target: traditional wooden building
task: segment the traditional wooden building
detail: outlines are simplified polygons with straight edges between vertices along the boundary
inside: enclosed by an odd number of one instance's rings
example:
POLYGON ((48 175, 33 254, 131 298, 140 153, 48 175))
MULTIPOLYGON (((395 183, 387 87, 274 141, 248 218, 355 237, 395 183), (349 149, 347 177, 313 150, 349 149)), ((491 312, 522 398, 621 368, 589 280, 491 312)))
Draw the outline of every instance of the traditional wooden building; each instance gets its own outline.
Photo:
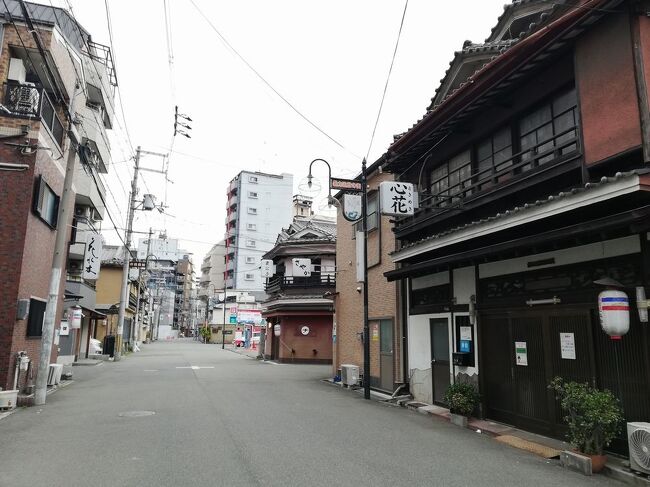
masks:
POLYGON ((311 214, 311 202, 308 198, 296 197, 294 203, 297 211, 292 223, 278 235, 276 245, 262 257, 273 260, 276 270, 275 275, 267 280, 265 290, 269 297, 263 304, 263 316, 267 322, 264 351, 266 358, 292 363, 332 363, 332 329, 334 309, 333 299, 336 283, 335 263, 336 241, 336 219, 311 214), (294 272, 293 259, 309 259, 310 267, 299 273, 294 272))
POLYGON ((648 324, 640 322, 635 303, 636 287, 647 287, 650 276, 650 117, 647 86, 650 79, 650 10, 645 2, 602 0, 555 2, 530 0, 509 3, 485 44, 466 44, 455 57, 424 117, 392 144, 383 159, 383 168, 418 186, 421 206, 414 216, 398 220, 394 229, 399 249, 391 255, 399 267, 385 276, 403 282, 407 371, 430 371, 429 392, 434 402, 442 403, 445 389, 462 374, 480 386, 483 416, 550 435, 562 434, 561 413, 547 385, 554 376, 588 382, 619 395, 628 421, 650 421, 650 344, 648 324), (619 282, 630 299, 630 331, 620 340, 611 340, 600 328, 597 300, 603 276, 619 282))

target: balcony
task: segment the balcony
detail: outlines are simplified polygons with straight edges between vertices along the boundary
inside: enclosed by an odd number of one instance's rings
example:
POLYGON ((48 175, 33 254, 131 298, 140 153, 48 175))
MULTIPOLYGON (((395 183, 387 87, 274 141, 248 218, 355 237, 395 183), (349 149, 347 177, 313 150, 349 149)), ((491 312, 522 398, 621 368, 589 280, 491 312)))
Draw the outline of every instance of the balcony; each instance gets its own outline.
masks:
POLYGON ((45 125, 60 148, 62 148, 65 134, 63 125, 56 113, 54 105, 43 88, 32 83, 21 83, 10 81, 5 83, 4 106, 9 111, 8 115, 16 117, 29 119, 38 118, 45 125))
POLYGON ((238 201, 238 197, 236 193, 234 193, 229 197, 228 204, 229 207, 232 208, 236 207, 238 201))
POLYGON ((232 211, 227 215, 227 218, 226 222, 229 223, 234 221, 237 217, 237 211, 232 211))
POLYGON ((335 275, 319 275, 315 274, 308 277, 280 276, 275 276, 269 279, 268 283, 265 287, 265 293, 270 294, 289 289, 304 289, 330 287, 335 287, 336 283, 335 275))
MULTIPOLYGON (((531 197, 527 190, 535 186, 542 187, 544 181, 564 175, 578 167, 581 147, 578 135, 578 126, 572 126, 507 157, 494 158, 493 163, 483 168, 473 166, 445 174, 441 177, 431 181, 430 187, 440 189, 430 193, 422 192, 420 196, 420 207, 413 216, 399 219, 396 228, 396 238, 404 238, 413 231, 419 231, 432 224, 432 219, 439 223, 444 219, 460 215, 460 211, 467 212, 478 207, 491 199, 508 197, 506 209, 525 203, 531 197), (518 199, 513 199, 513 194, 517 194, 518 199)), ((553 188, 544 188, 545 194, 553 193, 553 188)))

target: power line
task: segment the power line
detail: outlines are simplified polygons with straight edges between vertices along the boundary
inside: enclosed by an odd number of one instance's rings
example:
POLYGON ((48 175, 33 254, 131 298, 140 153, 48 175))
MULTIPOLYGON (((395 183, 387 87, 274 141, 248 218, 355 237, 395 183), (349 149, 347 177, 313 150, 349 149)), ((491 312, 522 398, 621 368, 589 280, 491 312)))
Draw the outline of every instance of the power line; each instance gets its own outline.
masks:
POLYGON ((323 135, 342 149, 359 159, 359 157, 335 139, 322 129, 299 110, 259 73, 230 43, 219 31, 210 20, 196 4, 194 0, 190 0, 193 6, 204 19, 221 40, 268 88, 269 88, 283 101, 297 114, 310 125, 323 135))
POLYGON ((390 78, 393 69, 394 63, 400 40, 408 5, 408 0, 406 0, 395 45, 395 46, 390 65, 383 92, 378 112, 372 133, 369 145, 366 156, 366 160, 368 158, 375 136, 385 99, 390 78))

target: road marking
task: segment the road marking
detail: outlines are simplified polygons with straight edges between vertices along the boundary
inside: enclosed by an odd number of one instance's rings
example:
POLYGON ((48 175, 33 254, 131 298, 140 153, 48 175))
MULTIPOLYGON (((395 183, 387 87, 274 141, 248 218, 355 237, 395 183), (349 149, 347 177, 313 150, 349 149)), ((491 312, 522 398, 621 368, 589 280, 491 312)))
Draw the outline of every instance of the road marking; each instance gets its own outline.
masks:
POLYGON ((160 370, 157 369, 145 369, 144 372, 156 372, 160 370))
POLYGON ((194 370, 205 369, 214 369, 214 366, 204 366, 206 367, 196 366, 193 365, 191 366, 175 367, 178 369, 190 369, 194 370))

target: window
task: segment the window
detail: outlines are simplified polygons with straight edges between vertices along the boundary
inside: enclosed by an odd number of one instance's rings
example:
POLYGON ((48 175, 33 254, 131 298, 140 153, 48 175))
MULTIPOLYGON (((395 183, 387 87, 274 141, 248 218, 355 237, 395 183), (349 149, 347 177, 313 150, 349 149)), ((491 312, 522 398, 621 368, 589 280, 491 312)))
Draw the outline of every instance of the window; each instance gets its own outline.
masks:
POLYGON ((253 240, 246 240, 245 243, 246 247, 251 248, 255 248, 256 246, 256 242, 253 240))
POLYGON ((42 334, 42 327, 44 318, 44 314, 46 306, 46 301, 43 301, 35 299, 30 299, 29 315, 27 325, 27 337, 40 337, 42 334))
POLYGON ((367 220, 367 230, 370 231, 378 228, 379 218, 378 207, 379 201, 378 196, 379 192, 375 192, 368 195, 367 220))
POLYGON ((257 184, 258 182, 258 178, 255 176, 249 176, 248 182, 249 181, 250 183, 257 184))
POLYGON ((256 215, 257 213, 257 208, 252 207, 248 207, 248 214, 256 215))
MULTIPOLYGON (((513 165, 512 154, 512 137, 510 127, 504 127, 477 145, 477 163, 476 182, 480 183, 478 187, 479 191, 492 185, 495 181, 494 175, 513 165)), ((502 181, 510 177, 510 173, 496 176, 496 181, 502 181)))
POLYGON ((247 230, 256 231, 257 229, 257 227, 255 223, 247 223, 247 230))
POLYGON ((245 262, 246 260, 246 264, 255 264, 255 257, 249 256, 247 256, 245 262))
POLYGON ((577 99, 575 89, 571 89, 522 118, 519 123, 519 136, 522 154, 521 161, 531 160, 532 162, 523 166, 520 170, 525 171, 553 160, 557 157, 574 151, 578 148, 575 141, 577 137, 576 128, 577 123, 576 119, 577 99))
MULTIPOLYGON (((434 198, 433 202, 439 206, 446 206, 450 201, 449 196, 460 195, 461 198, 468 195, 471 190, 465 189, 471 186, 471 150, 466 150, 451 159, 447 162, 433 169, 430 175, 430 192, 434 198)), ((453 198, 454 201, 459 198, 453 198)))
POLYGON ((39 177, 36 187, 36 193, 34 199, 34 212, 46 223, 52 228, 56 228, 57 224, 59 201, 60 199, 43 179, 42 177, 39 177))
POLYGON ((248 197, 253 199, 257 199, 258 198, 258 194, 257 192, 249 191, 248 193, 248 197))
POLYGON ((255 280, 255 277, 253 273, 245 273, 245 275, 244 279, 248 281, 252 281, 255 280))

